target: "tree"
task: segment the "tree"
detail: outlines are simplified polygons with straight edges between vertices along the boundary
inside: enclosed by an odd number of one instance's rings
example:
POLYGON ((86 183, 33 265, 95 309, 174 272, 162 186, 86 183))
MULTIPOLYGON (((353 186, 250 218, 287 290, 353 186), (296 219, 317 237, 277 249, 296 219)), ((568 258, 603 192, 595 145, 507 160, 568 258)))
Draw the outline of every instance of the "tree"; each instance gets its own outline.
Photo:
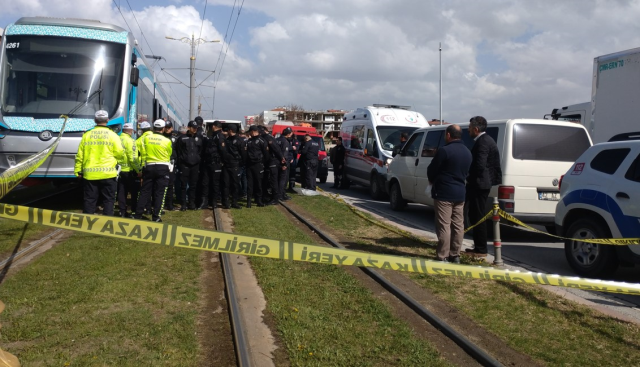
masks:
POLYGON ((290 121, 304 120, 304 109, 302 105, 293 104, 289 104, 286 108, 285 116, 285 120, 290 121))

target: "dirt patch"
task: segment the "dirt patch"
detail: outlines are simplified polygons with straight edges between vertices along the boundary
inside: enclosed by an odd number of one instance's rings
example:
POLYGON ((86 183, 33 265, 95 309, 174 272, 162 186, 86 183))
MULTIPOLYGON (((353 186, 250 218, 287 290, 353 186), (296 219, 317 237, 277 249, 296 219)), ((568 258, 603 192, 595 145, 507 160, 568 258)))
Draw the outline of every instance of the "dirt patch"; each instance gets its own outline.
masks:
POLYGON ((45 240, 31 251, 22 255, 18 256, 18 252, 22 250, 34 242, 39 241, 57 231, 55 229, 42 234, 39 238, 35 238, 28 240, 23 240, 17 245, 12 254, 8 254, 0 259, 0 261, 9 260, 2 269, 0 267, 0 283, 1 285, 7 276, 11 276, 27 266, 33 261, 41 256, 46 252, 54 247, 58 244, 68 239, 73 235, 73 231, 63 230, 59 231, 49 238, 45 240))
MULTIPOLYGON (((262 322, 270 331, 271 337, 274 339, 270 342, 277 347, 271 353, 271 360, 274 365, 279 367, 281 366, 286 367, 290 366, 289 356, 278 332, 277 324, 272 313, 265 307, 261 315, 262 322)), ((233 232, 234 229, 233 220, 225 209, 222 213, 221 218, 224 228, 229 232, 233 232)), ((242 259, 251 267, 251 261, 250 257, 242 259)))
MULTIPOLYGON (((378 270, 382 275, 452 327, 487 352, 506 366, 539 366, 540 364, 528 356, 514 350, 496 336, 478 325, 469 318, 447 303, 399 272, 378 270)), ((478 366, 477 362, 452 341, 396 298, 358 268, 349 266, 343 268, 359 280, 379 298, 389 305, 396 317, 405 321, 411 327, 415 334, 430 341, 445 359, 457 366, 478 366)), ((348 248, 364 250, 356 245, 353 240, 334 234, 332 230, 319 221, 299 206, 289 202, 289 206, 323 231, 328 234, 348 248)), ((279 207, 293 222, 297 223, 321 243, 325 242, 315 233, 308 229, 287 211, 283 207, 279 207)))
MULTIPOLYGON (((199 314, 197 320, 197 331, 200 348, 198 366, 237 366, 233 339, 230 322, 223 275, 218 253, 203 251, 200 257, 202 272, 200 279, 199 306, 199 314)), ((213 223, 205 219, 202 224, 208 229, 213 229, 213 223)))

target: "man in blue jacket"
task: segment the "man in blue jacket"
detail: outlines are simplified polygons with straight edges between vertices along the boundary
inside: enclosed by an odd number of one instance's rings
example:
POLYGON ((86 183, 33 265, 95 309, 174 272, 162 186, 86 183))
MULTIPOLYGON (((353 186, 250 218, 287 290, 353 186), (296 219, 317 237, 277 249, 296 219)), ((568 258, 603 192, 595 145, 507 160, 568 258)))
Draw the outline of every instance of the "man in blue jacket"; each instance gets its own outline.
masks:
POLYGON ((437 260, 460 263, 459 257, 464 234, 464 221, 465 181, 469 172, 472 160, 471 151, 461 142, 462 132, 458 125, 453 124, 448 126, 445 133, 446 145, 438 149, 431 163, 427 169, 428 180, 432 186, 431 194, 435 204, 436 214, 436 231, 438 239, 437 252, 437 260))

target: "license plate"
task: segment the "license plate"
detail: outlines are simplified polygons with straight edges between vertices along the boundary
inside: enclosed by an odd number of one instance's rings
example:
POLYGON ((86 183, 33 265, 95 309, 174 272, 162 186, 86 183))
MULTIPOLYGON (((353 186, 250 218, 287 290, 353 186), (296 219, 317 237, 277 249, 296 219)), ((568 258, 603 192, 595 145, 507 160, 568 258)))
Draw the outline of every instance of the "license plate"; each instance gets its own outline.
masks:
POLYGON ((558 192, 539 192, 539 200, 555 201, 559 201, 560 195, 560 193, 558 192))

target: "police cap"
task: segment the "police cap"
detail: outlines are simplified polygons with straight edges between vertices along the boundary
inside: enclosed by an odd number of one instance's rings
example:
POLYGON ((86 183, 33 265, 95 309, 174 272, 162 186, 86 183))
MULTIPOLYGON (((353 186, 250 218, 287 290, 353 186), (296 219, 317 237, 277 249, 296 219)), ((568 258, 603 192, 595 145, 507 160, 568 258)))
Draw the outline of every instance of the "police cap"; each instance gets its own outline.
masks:
POLYGON ((198 127, 198 123, 197 125, 196 121, 195 121, 191 120, 193 121, 189 121, 187 126, 190 128, 193 127, 198 127))
POLYGON ((228 129, 230 132, 237 133, 237 126, 233 124, 230 124, 228 127, 228 129))
POLYGON ((218 120, 216 120, 213 122, 213 126, 220 128, 222 127, 222 123, 218 120))
POLYGON ((199 126, 203 124, 203 118, 200 116, 198 116, 194 118, 195 121, 198 125, 199 126))
POLYGON ((154 128, 164 128, 166 125, 165 121, 161 119, 156 119, 153 124, 154 128))
POLYGON ((259 130, 257 126, 253 125, 252 127, 251 125, 248 131, 251 132, 257 131, 259 130))
POLYGON ((286 135, 284 136, 291 134, 293 132, 291 128, 288 127, 284 129, 282 135, 286 135))

